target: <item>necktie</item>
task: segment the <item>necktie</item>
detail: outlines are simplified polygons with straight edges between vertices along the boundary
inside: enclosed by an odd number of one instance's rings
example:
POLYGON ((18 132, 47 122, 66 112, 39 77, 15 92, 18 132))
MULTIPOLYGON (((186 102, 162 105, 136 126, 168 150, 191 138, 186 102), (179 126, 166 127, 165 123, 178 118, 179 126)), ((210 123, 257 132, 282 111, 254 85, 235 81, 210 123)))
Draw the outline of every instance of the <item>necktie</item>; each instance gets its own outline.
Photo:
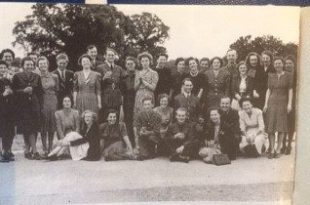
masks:
POLYGON ((61 71, 61 77, 64 81, 65 80, 65 76, 64 71, 61 71))

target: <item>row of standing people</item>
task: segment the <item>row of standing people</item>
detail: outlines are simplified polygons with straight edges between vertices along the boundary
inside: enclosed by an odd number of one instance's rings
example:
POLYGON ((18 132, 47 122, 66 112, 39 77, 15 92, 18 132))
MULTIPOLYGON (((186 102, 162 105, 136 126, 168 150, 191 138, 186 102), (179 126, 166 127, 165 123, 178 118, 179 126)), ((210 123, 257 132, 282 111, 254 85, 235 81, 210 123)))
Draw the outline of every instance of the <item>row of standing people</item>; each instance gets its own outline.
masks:
MULTIPOLYGON (((131 129, 133 114, 141 112, 143 98, 148 97, 155 99, 162 93, 168 93, 170 98, 179 98, 179 103, 184 105, 188 109, 191 120, 195 121, 199 120, 195 114, 195 109, 177 94, 181 92, 182 82, 185 78, 189 78, 193 84, 193 95, 197 97, 196 103, 205 114, 209 108, 219 105, 219 101, 222 96, 231 96, 235 101, 239 101, 242 97, 253 97, 257 107, 264 108, 267 84, 268 72, 274 72, 272 66, 272 55, 267 52, 262 53, 263 65, 259 62, 261 58, 255 53, 249 53, 245 63, 236 64, 236 50, 228 50, 227 55, 228 64, 224 67, 220 58, 213 58, 210 63, 212 69, 198 70, 198 61, 192 57, 187 60, 190 73, 184 73, 185 60, 181 58, 176 60, 177 73, 171 76, 171 71, 165 67, 167 56, 163 55, 159 56, 158 63, 155 71, 151 69, 152 57, 149 53, 143 53, 137 57, 143 69, 134 72, 138 64, 135 58, 127 57, 126 62, 127 72, 119 66, 114 63, 117 52, 112 49, 107 49, 105 56, 107 62, 101 63, 96 60, 96 46, 89 46, 87 55, 82 55, 78 63, 83 67, 82 71, 75 73, 66 69, 69 58, 64 54, 58 55, 56 59, 58 68, 52 74, 48 72, 48 60, 42 56, 37 62, 41 76, 41 83, 37 75, 25 74, 28 70, 32 72, 37 71, 36 64, 29 59, 22 62, 23 74, 14 75, 11 86, 18 92, 26 93, 23 98, 16 101, 20 103, 27 99, 43 106, 43 123, 34 123, 40 118, 29 113, 31 109, 25 105, 18 106, 21 110, 18 121, 28 121, 28 125, 24 123, 20 128, 24 129, 23 133, 26 141, 33 138, 34 133, 29 133, 28 128, 38 124, 43 124, 41 134, 45 141, 48 134, 50 147, 43 143, 44 151, 48 153, 51 149, 52 134, 55 129, 54 111, 61 107, 61 103, 64 96, 72 96, 73 102, 80 114, 89 109, 99 114, 99 122, 107 120, 107 110, 112 109, 117 110, 119 116, 125 113, 125 121, 131 129), (28 97, 34 93, 43 96, 36 98, 28 97), (24 84, 24 90, 17 85, 24 84), (34 120, 25 119, 32 116, 34 120), (29 86, 30 82, 34 84, 29 86)), ((281 61, 283 66, 292 63, 294 68, 295 63, 293 59, 288 58, 285 62, 281 61)), ((129 128, 129 135, 133 142, 134 132, 129 128)), ((11 52, 2 53, 3 58, 11 52)), ((29 145, 33 144, 33 140, 29 140, 29 145)), ((31 151, 37 155, 34 147, 31 151)), ((284 119, 281 124, 287 124, 284 119)), ((292 66, 290 71, 294 72, 292 66)))

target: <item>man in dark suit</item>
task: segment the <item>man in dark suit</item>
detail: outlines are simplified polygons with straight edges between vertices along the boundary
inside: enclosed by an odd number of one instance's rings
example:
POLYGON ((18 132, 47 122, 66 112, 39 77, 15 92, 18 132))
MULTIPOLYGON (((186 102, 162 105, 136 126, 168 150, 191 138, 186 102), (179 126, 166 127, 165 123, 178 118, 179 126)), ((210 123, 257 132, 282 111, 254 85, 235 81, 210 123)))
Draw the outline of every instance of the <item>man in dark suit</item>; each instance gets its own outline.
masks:
POLYGON ((238 111, 232 109, 231 106, 231 101, 229 97, 225 96, 221 98, 220 104, 220 108, 221 122, 224 130, 229 130, 230 135, 225 135, 225 139, 223 139, 223 142, 221 146, 222 152, 228 155, 230 159, 231 160, 235 160, 241 138, 241 133, 239 121, 239 116, 238 111))
POLYGON ((186 78, 183 81, 181 93, 177 95, 174 99, 174 109, 176 110, 181 107, 183 107, 187 109, 189 121, 192 122, 196 122, 198 121, 198 117, 201 111, 201 107, 199 102, 199 98, 192 94, 193 84, 191 80, 192 79, 186 78))
POLYGON ((69 60, 69 59, 66 53, 61 53, 56 56, 57 69, 52 72, 57 75, 59 79, 59 90, 57 98, 58 98, 58 109, 61 109, 62 107, 62 103, 63 99, 65 96, 69 96, 72 101, 73 85, 73 81, 74 81, 73 77, 74 75, 73 71, 68 70, 67 67, 69 60))

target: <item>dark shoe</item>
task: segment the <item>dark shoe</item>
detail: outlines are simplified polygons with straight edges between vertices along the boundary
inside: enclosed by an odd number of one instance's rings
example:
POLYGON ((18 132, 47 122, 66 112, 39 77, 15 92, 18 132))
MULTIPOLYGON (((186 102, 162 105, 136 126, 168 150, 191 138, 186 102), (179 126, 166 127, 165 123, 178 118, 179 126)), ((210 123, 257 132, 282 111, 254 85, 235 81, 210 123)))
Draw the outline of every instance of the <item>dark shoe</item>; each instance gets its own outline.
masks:
POLYGON ((280 158, 280 153, 275 152, 273 157, 276 158, 280 158))
POLYGON ((267 155, 268 159, 273 159, 274 157, 274 153, 269 152, 267 155))
POLYGON ((24 156, 25 158, 31 160, 32 158, 32 157, 31 153, 25 153, 24 156))
POLYGON ((288 147, 285 152, 285 155, 290 155, 291 153, 291 147, 288 147))
POLYGON ((33 152, 32 159, 35 160, 41 160, 42 158, 39 154, 38 152, 34 153, 33 152))
POLYGON ((286 153, 287 148, 284 146, 283 146, 280 151, 281 155, 282 154, 286 153))
POLYGON ((0 163, 6 163, 10 162, 8 155, 4 154, 0 156, 0 163))
POLYGON ((58 160, 58 157, 55 155, 45 158, 50 161, 54 161, 58 160))
POLYGON ((190 160, 190 158, 188 157, 176 155, 174 155, 170 157, 170 161, 173 162, 181 162, 188 163, 190 160))
POLYGON ((8 156, 10 161, 15 161, 15 156, 12 152, 8 152, 8 156))

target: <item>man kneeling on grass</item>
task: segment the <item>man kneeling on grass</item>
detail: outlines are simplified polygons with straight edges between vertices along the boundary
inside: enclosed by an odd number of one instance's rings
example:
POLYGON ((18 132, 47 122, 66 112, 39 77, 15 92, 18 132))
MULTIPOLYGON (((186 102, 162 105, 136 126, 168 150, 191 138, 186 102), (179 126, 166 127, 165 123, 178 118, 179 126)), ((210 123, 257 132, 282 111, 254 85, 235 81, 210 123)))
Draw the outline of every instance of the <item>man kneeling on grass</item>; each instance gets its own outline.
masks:
POLYGON ((176 110, 176 122, 175 122, 170 125, 169 124, 168 130, 166 136, 166 142, 169 148, 170 154, 170 161, 177 161, 184 162, 188 163, 191 158, 195 157, 195 152, 198 148, 199 144, 194 140, 193 123, 189 122, 187 119, 187 111, 185 108, 181 107, 176 110))
POLYGON ((150 159, 156 157, 157 151, 156 149, 161 140, 160 136, 160 132, 161 118, 159 114, 153 110, 153 99, 147 97, 143 99, 143 111, 139 113, 136 113, 136 117, 134 123, 134 128, 135 142, 136 146, 134 150, 135 154, 137 154, 137 159, 139 160, 150 159))

